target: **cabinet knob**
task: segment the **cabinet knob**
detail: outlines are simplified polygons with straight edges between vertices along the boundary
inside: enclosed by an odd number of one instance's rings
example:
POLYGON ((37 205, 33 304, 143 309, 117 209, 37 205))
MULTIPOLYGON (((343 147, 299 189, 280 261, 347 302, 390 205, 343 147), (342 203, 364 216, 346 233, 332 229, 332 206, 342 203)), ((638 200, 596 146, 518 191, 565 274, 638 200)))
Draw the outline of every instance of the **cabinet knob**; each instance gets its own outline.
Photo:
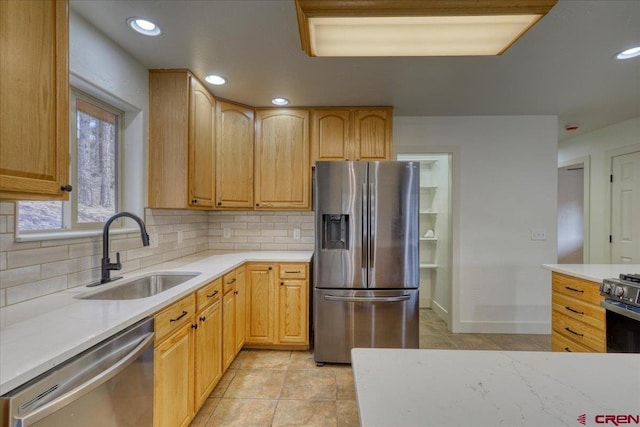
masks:
POLYGON ((203 316, 199 317, 199 320, 202 322, 206 321, 206 316, 203 316))
POLYGON ((221 202, 217 202, 217 205, 220 206, 221 206, 222 203, 221 202))
POLYGON ((284 282, 280 282, 280 285, 283 286, 284 284, 284 282))
POLYGON ((197 329, 198 327, 198 325, 197 324, 193 324, 191 325, 192 329, 197 329))
POLYGON ((197 199, 193 199, 190 201, 194 204, 197 204, 197 199))
POLYGON ((72 186, 68 184, 63 186, 62 186, 59 188, 63 191, 71 192, 72 190, 72 186))
POLYGON ((260 206, 259 203, 256 203, 256 206, 259 207, 260 206))
POLYGON ((238 295, 239 292, 238 291, 234 291, 234 294, 237 295, 238 295))

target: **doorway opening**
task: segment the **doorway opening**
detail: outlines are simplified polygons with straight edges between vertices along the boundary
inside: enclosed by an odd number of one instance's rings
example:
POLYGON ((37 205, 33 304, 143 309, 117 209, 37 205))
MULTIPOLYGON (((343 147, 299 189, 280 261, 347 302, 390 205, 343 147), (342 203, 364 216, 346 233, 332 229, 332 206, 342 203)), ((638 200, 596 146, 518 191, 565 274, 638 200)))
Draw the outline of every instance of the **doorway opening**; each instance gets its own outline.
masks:
POLYGON ((557 216, 557 264, 579 264, 588 263, 589 207, 589 157, 563 162, 558 169, 557 216))

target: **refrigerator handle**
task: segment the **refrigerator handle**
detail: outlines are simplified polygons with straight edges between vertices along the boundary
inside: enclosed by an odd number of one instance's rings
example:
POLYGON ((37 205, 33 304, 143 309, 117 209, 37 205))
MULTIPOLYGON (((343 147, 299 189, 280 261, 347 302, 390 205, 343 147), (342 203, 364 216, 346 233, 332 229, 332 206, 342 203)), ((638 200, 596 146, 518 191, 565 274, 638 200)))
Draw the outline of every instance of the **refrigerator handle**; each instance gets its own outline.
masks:
POLYGON ((375 190, 376 192, 375 184, 370 182, 369 201, 369 222, 370 220, 369 228, 369 260, 368 265, 370 278, 370 282, 374 279, 371 271, 374 267, 375 253, 375 232, 377 225, 377 219, 376 217, 377 213, 374 207, 376 203, 375 190))
POLYGON ((359 297, 343 296, 329 295, 325 295, 323 299, 333 301, 356 302, 398 302, 407 301, 411 299, 411 295, 407 295, 384 297, 359 297))
POLYGON ((362 196, 361 219, 361 262, 362 268, 368 268, 367 261, 367 256, 368 248, 367 244, 368 238, 368 209, 367 184, 363 182, 362 187, 362 196))

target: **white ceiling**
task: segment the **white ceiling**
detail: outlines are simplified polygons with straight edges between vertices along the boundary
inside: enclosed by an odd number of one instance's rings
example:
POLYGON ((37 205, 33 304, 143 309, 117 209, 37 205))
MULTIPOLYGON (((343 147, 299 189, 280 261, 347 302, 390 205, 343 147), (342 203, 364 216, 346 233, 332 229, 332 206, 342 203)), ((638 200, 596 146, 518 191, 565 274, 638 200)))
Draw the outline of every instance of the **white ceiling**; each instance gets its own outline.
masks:
POLYGON ((281 96, 291 100, 291 106, 344 106, 393 105, 397 116, 555 115, 559 115, 559 140, 640 116, 640 57, 624 61, 613 59, 617 52, 640 44, 640 0, 560 0, 551 12, 501 56, 489 57, 367 58, 311 58, 301 50, 293 0, 70 0, 71 7, 149 68, 188 68, 201 78, 207 73, 217 73, 229 79, 227 85, 210 87, 215 95, 254 106, 270 106, 272 97, 281 96), (155 38, 138 35, 126 26, 126 19, 132 16, 146 17, 160 25, 165 33, 155 38), (581 129, 570 133, 564 130, 565 124, 579 124, 581 129))

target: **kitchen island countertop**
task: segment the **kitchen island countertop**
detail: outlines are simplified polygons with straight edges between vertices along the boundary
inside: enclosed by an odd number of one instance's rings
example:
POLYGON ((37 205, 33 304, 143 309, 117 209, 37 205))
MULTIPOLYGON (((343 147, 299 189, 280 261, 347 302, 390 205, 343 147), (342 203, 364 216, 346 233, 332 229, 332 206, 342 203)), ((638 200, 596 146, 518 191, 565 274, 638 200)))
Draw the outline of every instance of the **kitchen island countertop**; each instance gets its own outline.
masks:
POLYGON ((174 302, 192 293, 197 289, 246 262, 310 262, 313 253, 309 251, 264 251, 214 255, 207 253, 198 254, 154 266, 141 271, 125 274, 123 278, 131 278, 151 272, 179 271, 200 273, 199 275, 179 285, 151 297, 129 300, 81 300, 73 297, 83 293, 118 286, 119 280, 96 288, 78 287, 9 306, 0 309, 0 395, 4 394, 120 331, 153 314, 174 302))
POLYGON ((542 268, 555 272, 572 276, 595 282, 600 283, 605 279, 612 278, 617 278, 622 273, 633 273, 640 274, 640 264, 543 264, 542 268))
POLYGON ((352 349, 352 361, 361 425, 365 427, 400 426, 404 427, 449 426, 491 427, 498 426, 592 426, 614 420, 620 422, 628 417, 640 418, 640 354, 555 353, 545 352, 390 349, 352 349))

